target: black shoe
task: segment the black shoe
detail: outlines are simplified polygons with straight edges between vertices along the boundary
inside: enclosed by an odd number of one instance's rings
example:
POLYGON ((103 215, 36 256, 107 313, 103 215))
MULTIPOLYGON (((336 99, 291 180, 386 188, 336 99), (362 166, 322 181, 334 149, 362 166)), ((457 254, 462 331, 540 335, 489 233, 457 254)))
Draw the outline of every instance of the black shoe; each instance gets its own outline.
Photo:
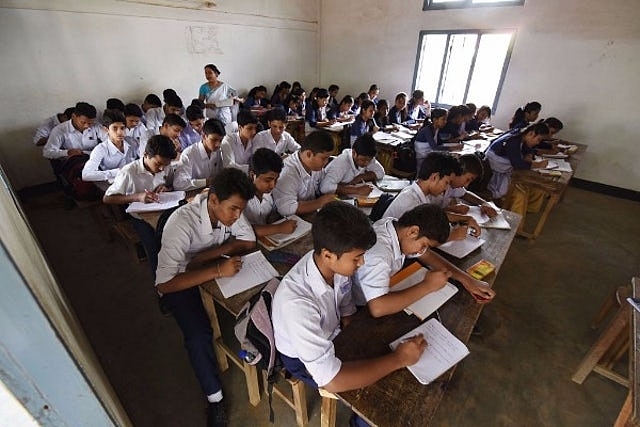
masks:
POLYGON ((207 422, 207 427, 227 427, 227 419, 225 410, 223 402, 218 402, 216 403, 209 403, 207 422))

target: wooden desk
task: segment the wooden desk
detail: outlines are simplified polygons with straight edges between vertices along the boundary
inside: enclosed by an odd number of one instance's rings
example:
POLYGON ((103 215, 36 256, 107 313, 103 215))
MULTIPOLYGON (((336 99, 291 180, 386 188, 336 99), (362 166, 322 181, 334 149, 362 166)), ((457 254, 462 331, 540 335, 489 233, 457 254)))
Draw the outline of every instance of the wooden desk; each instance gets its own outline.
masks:
POLYGON ((558 177, 553 177, 541 174, 534 170, 514 170, 511 176, 510 190, 517 184, 539 189, 545 192, 549 197, 539 218, 532 233, 524 230, 525 221, 526 215, 523 219, 518 230, 518 234, 527 238, 534 239, 539 236, 550 213, 554 206, 561 200, 567 187, 586 151, 588 145, 575 143, 567 143, 578 146, 578 150, 567 159, 573 170, 572 172, 562 172, 562 176, 558 177))
MULTIPOLYGON (((373 426, 427 426, 436 411, 454 371, 454 367, 431 384, 422 386, 407 369, 397 371, 387 376, 371 386, 347 392, 339 393, 339 398, 373 426)), ((352 323, 339 334, 334 341, 337 356, 345 361, 381 356, 390 352, 389 343, 421 324, 417 317, 407 315, 403 312, 377 319, 372 318, 367 309, 362 309, 354 317, 352 323)), ((482 248, 463 259, 453 261, 460 269, 465 269, 481 259, 490 260, 496 267, 496 271, 485 280, 492 285, 509 249, 521 219, 519 215, 505 211, 506 217, 512 227, 510 231, 482 229, 486 242, 482 248)), ((439 309, 440 317, 444 326, 463 342, 468 342, 470 335, 484 305, 477 304, 469 293, 462 289, 455 296, 439 309)))

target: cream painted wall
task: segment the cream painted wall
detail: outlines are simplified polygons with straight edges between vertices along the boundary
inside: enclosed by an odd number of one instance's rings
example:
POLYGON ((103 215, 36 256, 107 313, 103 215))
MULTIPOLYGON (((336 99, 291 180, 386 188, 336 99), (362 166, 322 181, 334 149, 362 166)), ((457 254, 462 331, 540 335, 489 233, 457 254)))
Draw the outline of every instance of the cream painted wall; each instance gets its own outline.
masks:
POLYGON ((556 116, 563 120, 566 128, 558 135, 565 139, 589 144, 588 152, 577 173, 579 178, 633 190, 640 190, 640 125, 639 114, 640 86, 637 82, 640 71, 640 2, 624 0, 526 0, 524 7, 477 8, 472 10, 422 11, 423 0, 398 1, 374 0, 365 3, 353 0, 321 0, 320 77, 322 84, 339 83, 342 93, 357 94, 366 90, 371 83, 377 83, 382 89, 382 97, 392 100, 398 91, 411 91, 419 31, 433 29, 495 29, 512 28, 518 31, 509 67, 494 116, 494 124, 506 126, 515 109, 528 101, 537 100, 543 104, 542 117, 556 116))
POLYGON ((196 10, 184 8, 206 3, 193 0, 174 1, 156 0, 152 3, 184 6, 179 8, 147 5, 137 1, 97 0, 82 2, 67 0, 0 0, 0 94, 0 159, 16 189, 54 180, 49 165, 31 141, 36 126, 44 119, 83 99, 102 109, 107 98, 115 96, 127 102, 139 102, 150 92, 159 94, 167 87, 173 87, 188 104, 204 81, 203 65, 213 62, 222 70, 221 78, 243 93, 256 84, 264 84, 271 90, 280 79, 314 82, 318 80, 318 1, 280 0, 250 1, 217 0, 210 10, 196 10))

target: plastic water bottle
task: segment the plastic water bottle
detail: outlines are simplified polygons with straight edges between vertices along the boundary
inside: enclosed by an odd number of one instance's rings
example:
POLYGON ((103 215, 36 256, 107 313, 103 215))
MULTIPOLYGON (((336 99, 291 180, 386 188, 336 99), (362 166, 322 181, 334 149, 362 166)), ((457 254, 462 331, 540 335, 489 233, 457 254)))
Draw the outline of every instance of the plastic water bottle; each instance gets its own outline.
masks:
POLYGON ((245 350, 241 350, 239 353, 239 357, 247 363, 251 364, 255 359, 256 357, 255 355, 245 350))

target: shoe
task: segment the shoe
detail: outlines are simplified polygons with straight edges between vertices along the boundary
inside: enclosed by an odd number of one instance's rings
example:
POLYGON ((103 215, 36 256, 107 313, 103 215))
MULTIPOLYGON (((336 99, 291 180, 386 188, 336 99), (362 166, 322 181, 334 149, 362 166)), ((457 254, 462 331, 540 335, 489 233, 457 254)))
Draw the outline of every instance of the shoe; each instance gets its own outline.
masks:
POLYGON ((207 422, 207 427, 227 427, 227 419, 225 410, 223 402, 212 403, 210 402, 209 404, 207 422))

